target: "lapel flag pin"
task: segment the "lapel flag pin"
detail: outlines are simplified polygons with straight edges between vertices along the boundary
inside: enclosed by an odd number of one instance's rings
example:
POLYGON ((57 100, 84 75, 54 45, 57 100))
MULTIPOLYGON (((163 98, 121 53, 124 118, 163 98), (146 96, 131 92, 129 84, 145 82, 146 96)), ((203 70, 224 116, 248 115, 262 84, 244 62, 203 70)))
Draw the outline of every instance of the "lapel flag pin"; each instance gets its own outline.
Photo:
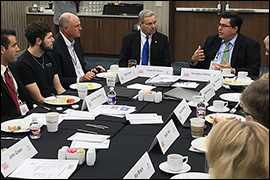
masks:
POLYGON ((157 44, 157 41, 155 41, 155 44, 157 44))

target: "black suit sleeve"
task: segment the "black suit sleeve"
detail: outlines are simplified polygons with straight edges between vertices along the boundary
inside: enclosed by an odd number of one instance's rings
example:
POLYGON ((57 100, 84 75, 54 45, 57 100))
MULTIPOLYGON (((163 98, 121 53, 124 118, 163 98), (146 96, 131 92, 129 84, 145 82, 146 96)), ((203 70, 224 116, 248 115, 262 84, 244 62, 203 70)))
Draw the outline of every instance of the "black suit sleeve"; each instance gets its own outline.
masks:
POLYGON ((128 43, 127 36, 125 36, 122 40, 122 46, 120 51, 119 66, 120 67, 128 67, 128 61, 130 58, 130 53, 131 55, 130 49, 128 43))

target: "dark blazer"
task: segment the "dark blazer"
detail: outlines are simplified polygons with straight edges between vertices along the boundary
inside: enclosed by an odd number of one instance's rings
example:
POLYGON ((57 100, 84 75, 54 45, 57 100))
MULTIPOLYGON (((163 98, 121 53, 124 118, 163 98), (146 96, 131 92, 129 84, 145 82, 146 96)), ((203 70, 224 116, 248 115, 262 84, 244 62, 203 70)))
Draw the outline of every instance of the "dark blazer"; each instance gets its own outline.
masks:
MULTIPOLYGON (((12 98, 2 77, 1 78, 1 122, 6 121, 4 120, 12 119, 19 116, 16 106, 12 98)), ((22 102, 26 102, 27 105, 29 110, 30 110, 33 108, 33 104, 29 94, 27 90, 23 84, 18 77, 14 64, 9 63, 9 65, 8 66, 14 77, 18 86, 19 100, 20 98, 22 102)))
MULTIPOLYGON (((59 31, 54 37, 55 40, 53 44, 53 49, 50 51, 53 53, 54 61, 55 59, 56 70, 59 76, 62 85, 65 89, 69 89, 69 85, 76 83, 77 76, 73 65, 72 59, 64 40, 62 36, 59 31)), ((85 68, 86 64, 84 61, 84 55, 82 46, 79 38, 75 38, 75 42, 74 46, 75 50, 76 53, 82 66, 83 71, 85 72, 85 68)))
MULTIPOLYGON (((164 35, 158 32, 157 32, 153 34, 152 38, 150 54, 150 65, 157 66, 171 66, 170 54, 169 49, 169 44, 167 36, 164 35)), ((128 65, 128 60, 131 59, 136 59, 138 64, 140 63, 141 40, 141 35, 139 30, 129 34, 123 37, 122 42, 122 47, 120 51, 120 55, 119 66, 122 67, 127 67, 128 65)))
MULTIPOLYGON (((257 42, 239 33, 237 38, 235 42, 235 44, 232 55, 231 63, 231 67, 236 69, 236 75, 238 71, 248 71, 248 75, 251 76, 259 76, 259 72, 261 63, 260 44, 257 42)), ((202 49, 204 50, 205 57, 205 61, 198 62, 197 65, 191 67, 207 69, 209 69, 210 64, 212 59, 214 59, 217 52, 218 51, 222 41, 222 39, 220 39, 218 35, 214 35, 208 37, 202 49)))

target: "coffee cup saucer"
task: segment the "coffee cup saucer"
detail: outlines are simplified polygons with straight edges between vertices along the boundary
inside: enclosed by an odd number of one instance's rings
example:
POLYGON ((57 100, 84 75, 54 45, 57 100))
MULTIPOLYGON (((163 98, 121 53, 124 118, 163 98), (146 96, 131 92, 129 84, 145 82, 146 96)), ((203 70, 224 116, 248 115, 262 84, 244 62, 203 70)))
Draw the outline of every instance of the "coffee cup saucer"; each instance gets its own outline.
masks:
POLYGON ((228 112, 230 109, 227 107, 222 108, 224 109, 218 110, 213 107, 214 106, 211 106, 207 107, 208 110, 214 112, 228 112))
POLYGON ((178 171, 172 171, 168 169, 168 165, 166 160, 165 162, 162 162, 159 166, 160 169, 164 172, 172 174, 176 174, 185 173, 189 171, 190 171, 191 167, 189 164, 185 163, 183 163, 182 170, 178 171))
MULTIPOLYGON (((189 101, 187 104, 190 106, 195 107, 198 105, 192 101, 189 101)), ((209 105, 206 101, 205 104, 207 107, 209 105)))
POLYGON ((236 75, 232 74, 222 74, 223 77, 234 77, 236 75))

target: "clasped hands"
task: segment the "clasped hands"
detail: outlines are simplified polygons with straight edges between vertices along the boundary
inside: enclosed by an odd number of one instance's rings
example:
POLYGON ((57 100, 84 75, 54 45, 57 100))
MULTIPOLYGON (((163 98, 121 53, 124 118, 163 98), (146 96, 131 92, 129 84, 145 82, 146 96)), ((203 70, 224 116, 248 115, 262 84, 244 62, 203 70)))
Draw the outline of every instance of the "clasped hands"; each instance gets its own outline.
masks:
POLYGON ((79 81, 81 82, 85 81, 89 81, 94 78, 95 78, 96 74, 100 72, 104 72, 106 71, 104 67, 103 69, 103 67, 99 65, 100 66, 98 66, 90 71, 87 72, 84 76, 80 77, 79 81))
MULTIPOLYGON (((191 59, 193 62, 204 61, 205 59, 204 50, 200 47, 202 46, 198 46, 197 50, 194 53, 191 59)), ((224 63, 226 64, 222 65, 224 64, 216 64, 215 66, 215 70, 227 69, 231 69, 231 73, 234 73, 234 68, 230 67, 229 63, 224 59, 224 63)))

